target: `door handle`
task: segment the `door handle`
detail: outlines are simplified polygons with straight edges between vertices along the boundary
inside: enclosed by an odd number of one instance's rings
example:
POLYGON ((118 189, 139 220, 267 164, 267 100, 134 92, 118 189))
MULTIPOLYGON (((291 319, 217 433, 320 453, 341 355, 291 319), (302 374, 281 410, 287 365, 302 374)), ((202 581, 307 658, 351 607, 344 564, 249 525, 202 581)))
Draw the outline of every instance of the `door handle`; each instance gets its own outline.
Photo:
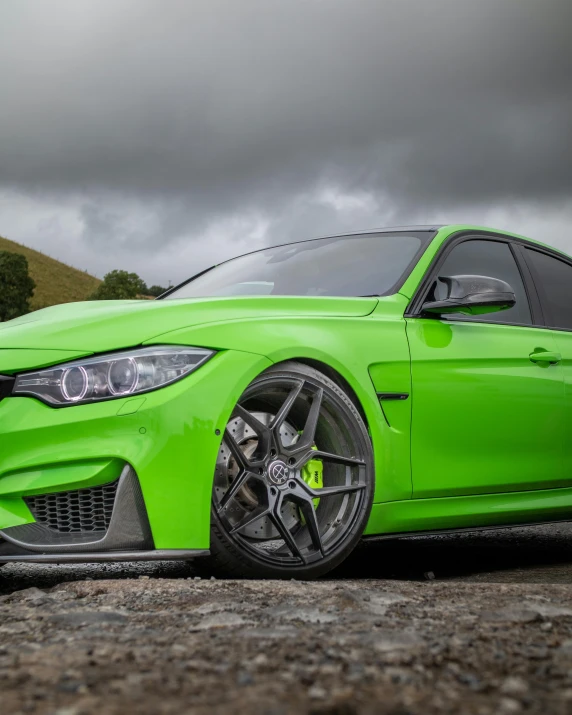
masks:
POLYGON ((545 351, 537 351, 539 352, 534 352, 529 355, 529 358, 532 362, 537 363, 558 364, 562 360, 561 354, 557 352, 545 351))

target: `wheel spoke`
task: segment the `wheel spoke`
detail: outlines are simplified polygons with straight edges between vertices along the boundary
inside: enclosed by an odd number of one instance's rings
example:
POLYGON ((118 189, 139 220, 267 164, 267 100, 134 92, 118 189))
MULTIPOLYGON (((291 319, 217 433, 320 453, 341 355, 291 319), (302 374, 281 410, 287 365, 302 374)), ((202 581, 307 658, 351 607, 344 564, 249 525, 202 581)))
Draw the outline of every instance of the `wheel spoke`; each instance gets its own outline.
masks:
POLYGON ((320 459, 326 462, 331 462, 348 466, 364 466, 366 465, 365 461, 356 458, 339 455, 318 450, 312 450, 309 455, 309 459, 320 459))
POLYGON ((237 442, 234 437, 227 428, 225 431, 225 436, 224 440, 236 462, 240 469, 244 470, 248 470, 248 463, 246 458, 242 450, 237 442))
POLYGON ((245 515, 231 530, 230 533, 233 534, 239 532, 245 528, 251 525, 262 518, 268 515, 269 510, 267 506, 259 506, 254 510, 245 515))
POLYGON ((250 426, 259 437, 267 435, 270 429, 247 410, 238 403, 233 411, 233 415, 240 417, 244 422, 250 426))
POLYGON ((270 429, 243 407, 239 404, 237 404, 232 414, 241 418, 255 433, 258 438, 258 443, 255 455, 253 455, 249 461, 250 466, 260 466, 268 455, 270 450, 271 437, 271 433, 270 429))
POLYGON ((269 517, 293 556, 298 558, 305 564, 306 560, 302 554, 292 534, 282 520, 280 512, 280 507, 282 503, 282 499, 278 499, 269 513, 269 517))
POLYGON ((336 486, 326 487, 315 489, 308 488, 314 498, 319 498, 349 493, 353 493, 365 489, 366 485, 364 484, 349 484, 336 486))
POLYGON ((316 432, 322 403, 323 393, 323 389, 319 388, 314 394, 311 406, 300 438, 295 444, 293 449, 288 451, 292 453, 298 453, 309 449, 314 445, 316 432))
POLYGON ((314 547, 323 556, 324 554, 323 547, 315 507, 312 498, 304 498, 306 497, 296 499, 305 521, 314 547))
POLYGON ((218 507, 218 511, 219 513, 224 510, 237 493, 246 483, 251 478, 260 479, 259 475, 254 474, 244 469, 231 483, 229 487, 220 500, 218 507))
POLYGON ((271 423, 270 427, 274 432, 275 437, 281 445, 280 434, 280 429, 287 417, 291 409, 303 388, 304 382, 300 380, 290 392, 271 423))
POLYGON ((318 488, 311 488, 300 475, 295 478, 296 485, 293 491, 288 494, 296 503, 300 503, 304 500, 319 498, 349 493, 353 493, 365 489, 366 485, 362 483, 352 484, 344 484, 318 488))
POLYGON ((339 455, 318 450, 309 449, 303 454, 297 458, 296 463, 292 466, 296 469, 302 469, 309 461, 318 459, 324 462, 329 462, 345 466, 356 467, 365 467, 365 462, 356 458, 339 455))

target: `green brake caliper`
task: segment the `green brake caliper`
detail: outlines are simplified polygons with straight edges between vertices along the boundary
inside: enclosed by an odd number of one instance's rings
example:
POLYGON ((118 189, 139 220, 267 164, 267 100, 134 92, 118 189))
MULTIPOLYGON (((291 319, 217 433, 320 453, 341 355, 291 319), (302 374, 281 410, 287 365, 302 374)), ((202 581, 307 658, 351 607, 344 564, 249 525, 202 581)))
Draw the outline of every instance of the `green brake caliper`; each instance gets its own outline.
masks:
MULTIPOLYGON (((323 486, 323 462, 318 459, 312 459, 302 468, 301 473, 302 478, 312 489, 321 489, 323 486)), ((321 499, 318 498, 313 499, 314 507, 317 508, 321 499)), ((301 520, 303 524, 305 523, 304 516, 300 513, 301 520)), ((311 449, 317 450, 315 444, 311 449)))

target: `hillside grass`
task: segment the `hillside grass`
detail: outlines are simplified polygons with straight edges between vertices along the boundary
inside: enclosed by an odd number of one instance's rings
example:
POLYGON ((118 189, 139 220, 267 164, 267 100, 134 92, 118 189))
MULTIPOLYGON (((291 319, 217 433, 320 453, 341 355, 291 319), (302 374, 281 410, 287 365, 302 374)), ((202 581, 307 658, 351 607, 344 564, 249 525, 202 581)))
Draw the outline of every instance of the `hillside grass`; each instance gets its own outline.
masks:
POLYGON ((98 278, 80 270, 67 265, 40 252, 4 238, 0 236, 0 251, 7 251, 24 255, 28 261, 30 274, 36 284, 34 295, 30 303, 32 310, 36 310, 56 304, 86 300, 95 290, 101 282, 98 278))

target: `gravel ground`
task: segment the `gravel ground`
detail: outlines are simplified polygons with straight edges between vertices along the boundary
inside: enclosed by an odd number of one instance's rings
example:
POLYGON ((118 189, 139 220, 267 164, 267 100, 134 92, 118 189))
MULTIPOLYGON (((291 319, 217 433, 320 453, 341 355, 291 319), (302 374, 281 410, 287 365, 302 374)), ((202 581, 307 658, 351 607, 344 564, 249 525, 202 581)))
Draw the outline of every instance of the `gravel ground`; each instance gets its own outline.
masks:
POLYGON ((307 713, 337 715, 388 713, 395 715, 446 713, 510 714, 515 713, 572 714, 572 524, 514 530, 373 542, 363 545, 340 571, 319 582, 225 581, 199 579, 187 565, 173 563, 67 566, 6 566, 0 574, 0 712, 78 715, 97 713, 264 713, 268 715, 307 713))

